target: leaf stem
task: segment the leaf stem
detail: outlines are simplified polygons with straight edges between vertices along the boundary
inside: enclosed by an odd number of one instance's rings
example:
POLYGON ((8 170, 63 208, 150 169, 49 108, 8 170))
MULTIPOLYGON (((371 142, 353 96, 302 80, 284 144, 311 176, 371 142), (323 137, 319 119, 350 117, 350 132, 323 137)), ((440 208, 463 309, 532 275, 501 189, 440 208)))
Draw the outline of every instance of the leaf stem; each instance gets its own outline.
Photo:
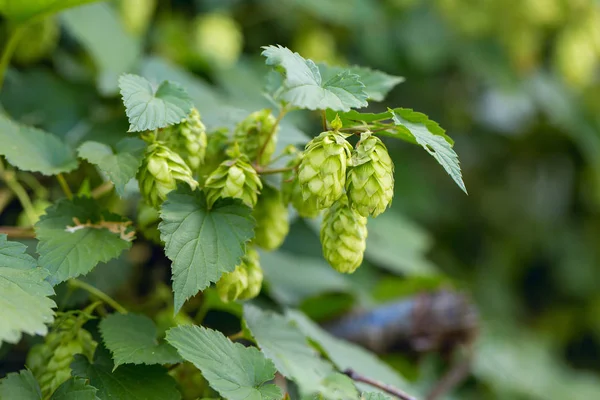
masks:
POLYGON ((103 196, 104 195, 109 192, 113 189, 114 185, 111 181, 107 181, 92 190, 91 195, 92 198, 96 199, 103 196))
POLYGON ((85 282, 78 279, 71 279, 67 282, 69 286, 75 288, 79 288, 86 291, 97 298, 105 303, 110 306, 118 312, 122 314, 127 314, 127 310, 121 305, 116 301, 102 291, 91 285, 85 282))
POLYGON ((343 373, 355 381, 367 384, 399 398, 402 400, 417 400, 413 397, 396 388, 391 386, 366 377, 358 373, 351 369, 346 369, 343 373))
POLYGON ((9 64, 17 45, 20 38, 25 30, 26 24, 18 24, 13 30, 5 44, 4 49, 0 58, 0 88, 1 90, 4 80, 5 75, 9 64))
POLYGON ((244 332, 242 331, 240 331, 236 333, 229 336, 227 337, 232 341, 243 339, 245 338, 244 332))
POLYGON ((16 174, 14 170, 5 168, 3 163, 0 159, 0 179, 4 180, 9 189, 16 195, 20 202, 31 224, 35 223, 37 216, 31 201, 27 192, 24 188, 18 181, 16 178, 16 174))
POLYGON ((323 131, 327 131, 327 125, 326 110, 321 110, 321 114, 322 126, 323 131))
POLYGON ((268 169, 257 169, 257 173, 263 175, 277 174, 294 170, 297 166, 293 166, 291 167, 287 167, 268 169))
POLYGON ((17 239, 30 239, 35 237, 35 231, 31 228, 25 228, 9 226, 0 226, 0 234, 6 234, 10 237, 17 239))
POLYGON ((57 176, 57 179, 64 193, 69 200, 73 198, 73 194, 69 186, 64 177, 60 172, 57 176))
POLYGON ((282 107, 278 115, 271 131, 261 147, 258 153, 257 154, 256 160, 256 164, 259 165, 259 161, 267 146, 271 139, 275 133, 280 123, 283 118, 287 113, 290 110, 284 106, 285 107, 282 107))

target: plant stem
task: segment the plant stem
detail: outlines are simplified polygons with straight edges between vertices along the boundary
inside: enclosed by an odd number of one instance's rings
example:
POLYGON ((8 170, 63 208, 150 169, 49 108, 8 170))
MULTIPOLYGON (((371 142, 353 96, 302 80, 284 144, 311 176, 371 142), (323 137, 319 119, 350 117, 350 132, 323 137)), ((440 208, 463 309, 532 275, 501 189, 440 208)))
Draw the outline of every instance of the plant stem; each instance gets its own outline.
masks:
POLYGON ((36 221, 37 217, 29 196, 26 191, 16 178, 16 173, 12 170, 5 169, 4 165, 0 159, 0 179, 3 179, 6 183, 9 189, 16 195, 20 202, 31 224, 32 224, 36 221))
POLYGON ((94 199, 98 198, 109 192, 113 189, 114 185, 111 181, 107 181, 92 190, 91 195, 94 199))
POLYGON ((322 127, 323 131, 327 131, 327 125, 326 110, 322 110, 321 113, 322 127))
POLYGON ((8 226, 0 226, 0 234, 6 234, 10 237, 18 239, 25 239, 34 238, 35 234, 34 230, 30 228, 24 228, 8 226))
POLYGON ((118 312, 123 314, 127 314, 127 310, 121 305, 105 293, 91 285, 87 283, 77 279, 71 279, 67 282, 70 287, 83 289, 89 293, 105 303, 110 306, 118 312))
POLYGON ((6 207, 12 200, 14 195, 13 192, 7 189, 4 189, 0 190, 0 215, 6 207))
POLYGON ((60 172, 57 176, 57 179, 64 193, 69 200, 73 198, 73 194, 64 177, 60 172))
POLYGON ((258 174, 265 175, 276 174, 291 171, 295 169, 297 167, 293 166, 292 167, 288 167, 269 169, 258 169, 257 172, 258 174))
POLYGON ((15 50, 19 40, 25 29, 26 24, 19 24, 13 30, 5 44, 4 49, 0 58, 0 88, 1 90, 4 80, 5 74, 13 54, 15 50))
POLYGON ((403 400, 417 400, 413 397, 396 388, 391 386, 366 377, 358 373, 351 369, 346 369, 343 373, 352 379, 358 382, 362 382, 386 392, 403 400))
POLYGON ((258 166, 259 162, 259 161, 266 148, 272 137, 275 133, 279 124, 285 115, 289 111, 285 106, 280 110, 279 115, 278 115, 271 131, 261 147, 258 153, 257 152, 256 162, 258 166))
POLYGON ((32 173, 23 172, 19 172, 17 178, 25 184, 34 191, 36 197, 45 199, 48 195, 48 191, 37 179, 32 173))
POLYGON ((245 337, 243 330, 238 332, 232 335, 228 336, 228 338, 232 341, 238 340, 240 339, 244 339, 245 337))

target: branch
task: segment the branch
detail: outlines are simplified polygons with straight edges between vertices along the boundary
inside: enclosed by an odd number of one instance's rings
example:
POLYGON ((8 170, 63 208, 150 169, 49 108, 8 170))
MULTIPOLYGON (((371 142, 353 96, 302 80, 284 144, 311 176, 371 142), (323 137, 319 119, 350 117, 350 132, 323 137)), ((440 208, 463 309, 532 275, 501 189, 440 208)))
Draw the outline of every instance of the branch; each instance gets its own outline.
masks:
POLYGON ((365 383, 383 391, 389 394, 397 397, 402 400, 417 400, 413 397, 396 388, 391 386, 366 377, 358 373, 351 369, 346 369, 343 373, 349 377, 357 382, 365 383))
POLYGON ((264 169, 258 168, 257 171, 258 174, 265 175, 276 174, 291 171, 295 169, 297 167, 293 166, 292 167, 288 167, 269 169, 264 169))
POLYGON ((259 164, 259 161, 266 148, 272 137, 275 133, 279 124, 285 115, 289 110, 284 106, 280 111, 278 116, 277 117, 272 129, 268 136, 259 150, 256 157, 256 163, 259 164))
POLYGON ((127 310, 120 304, 105 293, 91 285, 87 283, 77 279, 70 279, 67 285, 73 288, 78 288, 82 289, 86 291, 114 309, 118 312, 122 314, 127 314, 127 310))
POLYGON ((9 237, 17 239, 26 239, 35 238, 35 231, 31 228, 24 228, 9 226, 0 226, 0 234, 7 234, 9 237))

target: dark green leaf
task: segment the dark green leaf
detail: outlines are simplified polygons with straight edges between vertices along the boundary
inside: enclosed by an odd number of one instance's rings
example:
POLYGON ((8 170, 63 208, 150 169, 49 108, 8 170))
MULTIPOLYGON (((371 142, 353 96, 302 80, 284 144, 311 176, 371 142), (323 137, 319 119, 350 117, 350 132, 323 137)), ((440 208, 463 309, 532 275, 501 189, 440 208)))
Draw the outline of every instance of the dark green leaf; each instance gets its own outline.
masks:
POLYGON ((71 378, 60 385, 52 395, 50 400, 101 400, 96 395, 98 389, 87 384, 85 379, 79 378, 71 378))
POLYGON ((42 394, 38 383, 29 370, 23 370, 17 373, 9 373, 4 379, 0 380, 0 399, 5 400, 42 400, 42 394))
POLYGON ((216 282, 224 273, 233 271, 245 252, 245 243, 253 237, 254 221, 251 215, 251 209, 237 200, 227 199, 217 202, 209 211, 203 191, 193 191, 186 187, 181 187, 176 191, 171 191, 161 210, 162 221, 159 226, 162 240, 166 243, 165 252, 168 258, 173 262, 172 267, 175 312, 177 312, 188 298, 209 286, 211 282, 216 282))
POLYGON ((403 77, 389 75, 381 71, 371 69, 367 67, 353 66, 346 68, 338 66, 329 66, 323 63, 319 63, 318 66, 320 72, 323 80, 327 81, 329 78, 346 70, 358 76, 361 83, 363 83, 365 87, 364 91, 367 93, 368 99, 376 101, 382 101, 391 90, 397 85, 405 80, 403 77))

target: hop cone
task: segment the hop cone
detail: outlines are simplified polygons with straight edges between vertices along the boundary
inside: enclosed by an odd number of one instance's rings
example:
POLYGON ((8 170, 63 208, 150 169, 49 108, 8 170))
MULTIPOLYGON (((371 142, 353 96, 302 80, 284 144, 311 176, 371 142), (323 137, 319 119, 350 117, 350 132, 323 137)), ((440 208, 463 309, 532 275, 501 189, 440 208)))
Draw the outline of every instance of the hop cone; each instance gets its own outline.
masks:
POLYGON ((234 271, 224 274, 216 284, 217 293, 222 301, 226 303, 234 301, 238 299, 248 286, 248 276, 247 271, 243 264, 243 262, 236 267, 234 271))
POLYGON ((277 121, 269 109, 264 109, 253 113, 237 125, 234 134, 235 139, 240 143, 240 150, 249 157, 251 161, 256 161, 261 165, 266 165, 270 162, 271 157, 275 150, 276 146, 278 126, 276 127, 277 121), (260 152, 264 145, 264 149, 259 159, 257 159, 260 152))
MULTIPOLYGON (((296 169, 285 172, 282 177, 282 197, 285 205, 287 205, 291 203, 301 217, 308 218, 315 218, 319 213, 317 206, 315 197, 311 197, 305 201, 303 197, 300 183, 298 177, 297 168, 296 169)), ((287 164, 287 168, 297 167, 302 157, 299 157, 294 159, 287 164)))
POLYGON ((60 385, 71 377, 71 364, 75 354, 83 354, 91 360, 97 344, 89 332, 80 327, 88 318, 77 319, 70 315, 63 315, 57 319, 52 330, 45 338, 44 343, 36 345, 29 351, 26 363, 38 381, 44 398, 48 398, 60 385))
POLYGON ((298 176, 304 201, 313 201, 317 209, 324 209, 330 207, 343 195, 346 177, 346 167, 351 154, 352 147, 339 132, 323 132, 307 144, 304 155, 299 166, 299 172, 298 176))
POLYGON ((271 251, 281 246, 289 231, 288 209, 283 201, 281 192, 267 185, 263 187, 263 190, 253 211, 253 215, 257 223, 255 230, 255 234, 254 243, 266 250, 271 251))
POLYGON ((246 300, 254 298, 261 292, 263 277, 263 272, 260 266, 259 255, 257 251, 252 247, 248 246, 245 256, 242 259, 242 265, 246 270, 248 281, 246 289, 242 292, 238 298, 241 300, 246 300))
POLYGON ((167 146, 182 157, 185 162, 192 170, 196 170, 204 161, 207 148, 207 138, 206 129, 200 118, 200 114, 196 108, 193 108, 191 114, 179 124, 168 127, 165 131, 167 134, 167 146))
POLYGON ((226 150, 229 139, 229 135, 227 129, 220 129, 207 133, 207 149, 204 161, 200 166, 198 172, 201 180, 205 180, 213 171, 217 169, 220 164, 227 159, 226 150))
POLYGON ((361 265, 366 246, 367 230, 366 224, 368 220, 359 214, 354 210, 350 208, 345 197, 338 201, 330 208, 325 212, 320 231, 320 237, 324 257, 335 270, 344 273, 352 273, 361 265))
POLYGON ((352 166, 349 170, 346 183, 346 189, 351 207, 364 217, 371 216, 375 217, 385 211, 392 201, 394 185, 394 166, 385 146, 379 138, 364 132, 352 158, 352 166))
POLYGON ((158 226, 160 222, 160 215, 158 211, 153 207, 152 207, 145 202, 141 201, 138 208, 137 219, 137 226, 138 230, 142 233, 145 238, 157 244, 161 244, 160 233, 158 229, 158 226))
POLYGON ((165 200, 168 193, 176 188, 178 181, 186 182, 193 190, 197 186, 197 182, 193 179, 191 170, 180 156, 161 142, 156 142, 148 147, 143 161, 137 176, 141 193, 149 205, 157 208, 165 200))
POLYGON ((263 187, 257 173, 250 164, 246 155, 238 155, 236 158, 225 161, 208 177, 205 183, 205 189, 209 208, 213 205, 218 198, 224 198, 231 197, 240 199, 251 208, 257 203, 258 195, 263 187))

